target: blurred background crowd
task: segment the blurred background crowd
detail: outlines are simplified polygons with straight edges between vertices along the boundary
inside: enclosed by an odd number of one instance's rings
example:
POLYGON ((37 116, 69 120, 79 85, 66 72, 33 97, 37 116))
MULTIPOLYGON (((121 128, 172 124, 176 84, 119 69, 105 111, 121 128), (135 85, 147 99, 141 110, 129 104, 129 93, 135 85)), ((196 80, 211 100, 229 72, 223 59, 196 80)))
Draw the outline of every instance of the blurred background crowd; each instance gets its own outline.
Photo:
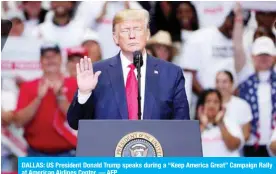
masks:
POLYGON ((88 56, 95 62, 108 58, 117 54, 120 50, 114 43, 112 37, 112 21, 115 13, 123 9, 130 8, 136 9, 143 8, 149 11, 151 18, 150 25, 151 37, 147 45, 148 53, 159 58, 176 64, 182 68, 185 78, 185 86, 191 112, 191 119, 199 119, 204 156, 273 156, 276 152, 276 85, 276 50, 275 46, 276 26, 276 2, 220 2, 180 1, 176 2, 134 1, 114 1, 110 2, 70 1, 55 2, 23 1, 1 1, 2 10, 1 19, 8 19, 13 23, 2 52, 1 60, 2 74, 1 98, 2 144, 2 171, 16 171, 16 160, 18 156, 74 156, 76 144, 76 131, 71 130, 66 122, 66 115, 67 109, 77 87, 75 78, 76 74, 75 64, 83 57, 88 56))

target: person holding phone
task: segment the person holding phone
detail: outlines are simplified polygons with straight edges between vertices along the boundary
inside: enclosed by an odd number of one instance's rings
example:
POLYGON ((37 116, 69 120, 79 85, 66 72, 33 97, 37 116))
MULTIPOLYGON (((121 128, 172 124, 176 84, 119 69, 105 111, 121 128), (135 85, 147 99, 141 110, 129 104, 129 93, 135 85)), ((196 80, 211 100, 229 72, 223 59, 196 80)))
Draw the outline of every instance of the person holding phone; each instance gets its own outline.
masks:
POLYGON ((222 106, 222 97, 218 90, 212 89, 208 89, 203 91, 199 99, 197 107, 197 117, 200 122, 201 136, 202 142, 203 156, 219 156, 223 157, 230 156, 234 157, 240 156, 239 149, 243 146, 244 142, 244 137, 240 126, 226 117, 224 117, 226 110, 222 106))

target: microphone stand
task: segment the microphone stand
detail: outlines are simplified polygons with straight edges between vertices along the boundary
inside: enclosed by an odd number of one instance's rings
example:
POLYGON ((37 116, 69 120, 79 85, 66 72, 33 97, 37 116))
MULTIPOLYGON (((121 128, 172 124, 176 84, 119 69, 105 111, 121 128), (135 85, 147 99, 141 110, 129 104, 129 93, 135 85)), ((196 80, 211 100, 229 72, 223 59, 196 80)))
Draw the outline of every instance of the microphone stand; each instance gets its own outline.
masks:
POLYGON ((137 73, 138 85, 138 94, 137 98, 138 102, 138 119, 141 120, 141 68, 143 65, 143 60, 142 53, 139 51, 135 51, 133 54, 134 64, 137 69, 137 73))
POLYGON ((143 58, 140 58, 139 61, 137 68, 137 72, 138 86, 138 98, 137 96, 138 104, 138 119, 141 120, 141 59, 143 58))

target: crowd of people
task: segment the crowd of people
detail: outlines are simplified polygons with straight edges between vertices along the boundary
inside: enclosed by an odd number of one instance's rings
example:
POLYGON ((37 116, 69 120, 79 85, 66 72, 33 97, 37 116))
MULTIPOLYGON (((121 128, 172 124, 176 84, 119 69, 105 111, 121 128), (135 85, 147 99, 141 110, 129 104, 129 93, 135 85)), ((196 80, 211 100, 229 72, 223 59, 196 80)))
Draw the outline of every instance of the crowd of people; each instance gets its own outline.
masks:
MULTIPOLYGON (((18 90, 18 95, 11 91, 2 88, 1 108, 2 136, 4 132, 3 128, 13 125, 17 128, 22 128, 24 138, 27 144, 26 155, 31 156, 74 156, 76 145, 76 132, 71 129, 66 122, 66 113, 77 89, 76 74, 76 64, 85 56, 89 57, 94 62, 104 60, 118 53, 119 49, 112 39, 112 21, 115 14, 120 10, 129 8, 133 9, 142 8, 148 10, 151 16, 150 23, 151 37, 146 45, 147 53, 180 66, 183 70, 187 95, 190 108, 190 118, 199 120, 201 133, 203 156, 244 156, 253 157, 262 156, 266 157, 276 155, 276 29, 276 10, 256 9, 245 9, 240 3, 230 2, 160 2, 137 2, 133 1, 113 2, 98 2, 52 1, 47 4, 37 1, 7 2, 2 2, 2 19, 9 19, 13 24, 8 37, 27 38, 34 38, 42 41, 38 59, 43 76, 32 80, 24 80, 24 77, 15 79, 18 90)), ((16 169, 15 164, 17 153, 10 149, 9 145, 2 142, 2 171, 12 171, 16 169)))

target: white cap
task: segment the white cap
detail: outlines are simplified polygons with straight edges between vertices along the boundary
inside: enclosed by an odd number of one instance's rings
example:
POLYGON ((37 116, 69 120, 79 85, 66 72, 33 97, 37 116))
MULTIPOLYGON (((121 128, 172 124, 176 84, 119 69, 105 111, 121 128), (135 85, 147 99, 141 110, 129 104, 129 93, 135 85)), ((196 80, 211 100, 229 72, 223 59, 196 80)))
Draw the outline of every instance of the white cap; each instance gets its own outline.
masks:
POLYGON ((22 12, 17 10, 9 10, 6 14, 5 16, 7 20, 11 20, 16 18, 21 20, 24 21, 25 19, 25 18, 22 12))
POLYGON ((254 41, 252 49, 252 54, 255 56, 262 54, 274 55, 275 53, 275 49, 276 49, 273 41, 269 37, 263 36, 258 38, 254 41))
POLYGON ((85 41, 90 41, 88 40, 94 41, 98 43, 99 43, 99 37, 97 33, 90 29, 87 29, 84 34, 81 41, 82 45, 85 41))

